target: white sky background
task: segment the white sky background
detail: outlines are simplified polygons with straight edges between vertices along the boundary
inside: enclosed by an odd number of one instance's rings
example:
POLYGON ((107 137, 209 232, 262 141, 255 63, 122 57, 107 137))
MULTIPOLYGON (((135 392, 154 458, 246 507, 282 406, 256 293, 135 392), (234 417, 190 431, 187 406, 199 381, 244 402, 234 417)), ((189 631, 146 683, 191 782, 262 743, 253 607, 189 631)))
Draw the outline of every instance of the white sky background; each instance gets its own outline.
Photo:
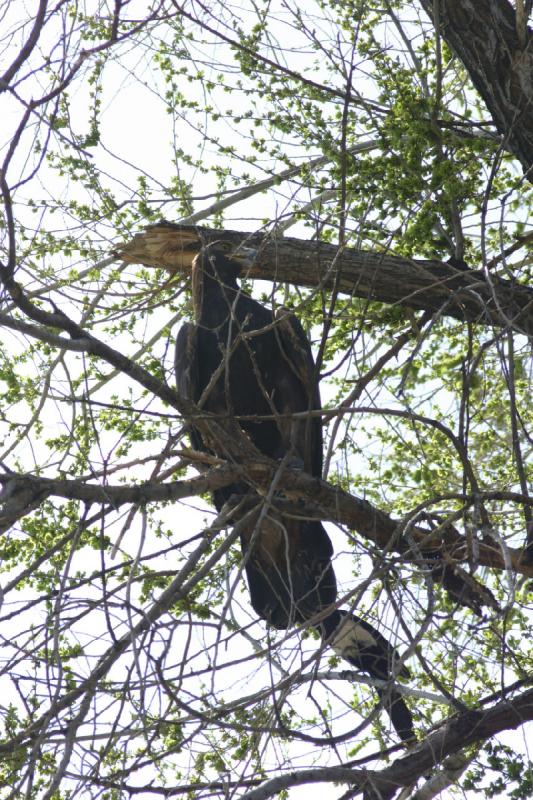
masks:
MULTIPOLYGON (((121 65, 109 65, 105 71, 102 111, 102 143, 112 155, 106 155, 102 148, 98 148, 97 162, 99 167, 116 175, 123 183, 123 197, 129 197, 139 169, 165 185, 172 170, 172 140, 190 149, 193 142, 208 163, 218 158, 212 145, 203 146, 201 134, 196 132, 186 120, 175 119, 163 112, 156 100, 157 92, 155 72, 134 51, 123 57, 121 65), (122 166, 117 172, 118 158, 122 159, 122 166)), ((279 189, 256 197, 230 209, 227 215, 227 227, 255 230, 265 218, 275 218, 286 211, 289 187, 282 185, 279 189)), ((73 183, 67 187, 55 177, 52 169, 44 167, 36 181, 22 191, 22 195, 33 196, 34 191, 41 191, 43 197, 66 193, 72 198, 80 190, 73 183)), ((175 509, 165 511, 163 518, 170 528, 176 528, 175 515, 179 514, 179 527, 190 535, 201 530, 202 518, 195 509, 202 502, 192 499, 190 512, 186 511, 186 504, 180 504, 178 513, 175 509)), ((195 204, 195 211, 209 205, 216 190, 212 177, 183 166, 182 179, 193 181, 194 195, 205 198, 195 204)), ((77 84, 70 94, 70 115, 73 129, 77 134, 85 129, 87 121, 86 89, 77 84)), ((55 415, 47 416, 45 423, 53 430, 67 428, 70 420, 67 408, 59 403, 55 407, 55 415)), ((298 797, 312 792, 313 796, 338 797, 338 790, 332 787, 307 786, 291 792, 291 796, 298 797)), ((209 134, 232 138, 233 130, 225 120, 209 124, 209 134)), ((350 567, 344 567, 342 558, 336 558, 335 567, 338 579, 351 583, 350 567)), ((345 537, 329 526, 337 555, 347 548, 345 537)), ((526 746, 525 731, 514 734, 506 734, 505 739, 521 750, 526 746)), ((178 219, 177 205, 165 204, 161 214, 172 220, 178 219)), ((136 549, 134 540, 139 532, 135 526, 123 544, 133 554, 136 549)), ((257 179, 270 174, 273 165, 268 161, 263 165, 257 160, 257 179)), ((172 316, 165 308, 157 311, 157 324, 162 325, 172 316)), ((112 345, 122 345, 125 352, 131 355, 130 342, 117 340, 112 345)), ((224 111, 224 103, 231 106, 232 98, 221 95, 219 111, 224 111)), ((75 263, 75 257, 72 264, 58 264, 58 274, 75 263)), ((303 234, 303 228, 297 227, 290 230, 290 235, 303 234)), ((43 221, 45 226, 51 225, 50 215, 44 214, 43 221)), ((288 148, 294 158, 294 145, 288 137, 288 148)), ((333 763, 335 759, 324 751, 322 756, 333 763)), ((39 452, 28 455, 31 462, 36 457, 39 452)), ((349 722, 345 716, 343 727, 349 728, 349 722)), ((302 159, 309 158, 309 154, 301 152, 302 159)), ((324 386, 323 395, 328 399, 328 391, 324 386)), ((86 635, 93 636, 95 631, 91 628, 86 635)), ((243 165, 243 170, 250 171, 250 165, 243 165)), ((109 184, 116 188, 118 183, 114 180, 109 184)), ((173 366, 169 352, 169 370, 173 366)), ((9 137, 5 132, 2 138, 5 142, 9 137)), ((219 57, 220 47, 213 56, 219 57)), ((139 12, 145 4, 138 4, 139 12)), ((291 65, 298 65, 298 57, 291 65)), ((343 692, 342 683, 337 691, 343 692)), ((31 277, 26 274, 24 283, 31 277)), ((307 752, 302 746, 302 756, 307 752)), ((210 514, 206 505, 206 517, 210 514)), ((58 219, 58 228, 63 223, 58 219)))

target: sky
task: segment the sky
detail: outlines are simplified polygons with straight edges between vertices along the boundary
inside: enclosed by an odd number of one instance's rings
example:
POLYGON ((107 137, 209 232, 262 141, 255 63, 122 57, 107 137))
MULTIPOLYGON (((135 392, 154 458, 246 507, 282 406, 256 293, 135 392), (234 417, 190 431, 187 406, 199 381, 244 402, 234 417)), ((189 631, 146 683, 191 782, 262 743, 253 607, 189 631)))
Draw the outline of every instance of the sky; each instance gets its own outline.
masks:
MULTIPOLYGON (((133 197, 139 174, 149 175, 154 189, 153 200, 158 201, 157 184, 165 187, 178 170, 181 178, 194 183, 195 212, 209 206, 216 189, 212 176, 203 174, 199 168, 173 162, 178 147, 199 150, 206 163, 224 167, 224 161, 212 145, 202 145, 202 135, 187 118, 166 113, 155 99, 162 83, 146 60, 152 55, 148 52, 140 58, 135 52, 125 53, 118 64, 110 64, 106 69, 102 100, 102 144, 91 158, 112 177, 103 180, 116 192, 119 199, 133 197)), ((255 230, 264 218, 272 218, 284 213, 293 185, 251 198, 229 210, 226 225, 240 229, 255 230)), ((27 199, 38 194, 48 201, 61 196, 71 199, 82 198, 83 194, 75 183, 59 180, 56 170, 49 164, 45 164, 35 181, 21 188, 18 197, 27 199)), ((79 134, 88 128, 87 87, 77 84, 70 93, 68 113, 72 132, 79 134)), ((195 500, 189 505, 179 506, 179 528, 188 532, 199 531, 209 514, 208 506, 195 500)), ((62 403, 56 401, 53 413, 43 421, 52 433, 64 432, 71 420, 62 403)), ((291 792, 291 797, 300 798, 304 792, 315 797, 337 797, 338 789, 308 786, 291 792)), ((160 308, 150 320, 152 327, 164 327, 169 319, 174 319, 173 333, 179 324, 172 309, 160 308)), ((234 133, 230 123, 222 117, 216 124, 209 123, 208 132, 230 141, 234 133)), ((141 523, 132 527, 128 540, 123 540, 123 547, 135 554, 141 523)), ((57 260, 57 276, 74 266, 85 266, 84 260, 73 255, 71 262, 57 260)), ((341 554, 346 548, 345 536, 329 526, 336 553, 341 554)), ((21 108, 7 100, 8 107, 3 119, 17 125, 21 108)), ((258 159, 254 165, 255 173, 259 179, 271 173, 272 163, 258 159)), ((349 585, 353 578, 348 566, 344 567, 340 556, 335 563, 340 579, 349 585)), ((176 220, 180 217, 179 204, 170 202, 161 207, 165 217, 176 220)), ((13 163, 13 168, 29 169, 30 160, 25 161, 28 148, 21 148, 21 153, 13 163)), ((170 529, 178 527, 172 510, 162 514, 163 523, 170 529)), ((105 242, 105 223, 98 227, 103 255, 111 242, 105 242)), ((53 226, 54 216, 44 209, 39 219, 45 225, 53 226)), ((85 631, 86 641, 98 646, 98 636, 92 628, 85 631)), ((118 333, 114 342, 131 353, 131 344, 118 333)), ((510 738, 521 749, 525 743, 524 732, 510 738)), ((30 462, 41 455, 36 443, 27 455, 30 462)), ((191 98, 202 101, 200 89, 190 88, 191 98)), ((29 78, 22 88, 30 94, 36 89, 29 78)), ((217 97, 218 111, 224 112, 225 95, 217 97)), ((287 149, 294 155, 291 137, 287 135, 287 149)), ((297 227, 289 233, 296 235, 303 232, 303 227, 297 227)), ((20 213, 35 220, 33 213, 27 210, 20 213)), ((33 278, 28 270, 23 277, 25 282, 33 278)), ((64 308, 69 308, 69 297, 63 297, 64 308)), ((10 130, 6 124, 4 138, 8 139, 10 130)), ((58 230, 66 219, 57 219, 58 230)), ((101 396, 108 394, 108 388, 103 386, 101 396)), ((314 156, 302 151, 301 158, 314 156)), ((301 192, 302 200, 312 196, 301 192)), ((115 526, 118 536, 121 519, 115 526)), ((328 391, 325 387, 324 396, 328 400, 328 391)), ((220 49, 211 55, 220 56, 220 49)))

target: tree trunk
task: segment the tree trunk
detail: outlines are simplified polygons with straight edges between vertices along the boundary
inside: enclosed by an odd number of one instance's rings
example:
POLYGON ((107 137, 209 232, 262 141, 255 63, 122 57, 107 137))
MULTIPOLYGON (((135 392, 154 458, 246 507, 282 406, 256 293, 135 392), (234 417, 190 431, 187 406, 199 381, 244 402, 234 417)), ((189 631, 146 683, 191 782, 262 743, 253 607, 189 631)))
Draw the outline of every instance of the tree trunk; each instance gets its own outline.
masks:
POLYGON ((517 3, 517 12, 507 0, 421 0, 421 4, 434 23, 435 27, 465 66, 475 87, 483 99, 498 130, 504 138, 506 149, 510 150, 520 162, 529 181, 533 181, 533 40, 531 31, 526 24, 526 17, 520 10, 524 4, 517 3))

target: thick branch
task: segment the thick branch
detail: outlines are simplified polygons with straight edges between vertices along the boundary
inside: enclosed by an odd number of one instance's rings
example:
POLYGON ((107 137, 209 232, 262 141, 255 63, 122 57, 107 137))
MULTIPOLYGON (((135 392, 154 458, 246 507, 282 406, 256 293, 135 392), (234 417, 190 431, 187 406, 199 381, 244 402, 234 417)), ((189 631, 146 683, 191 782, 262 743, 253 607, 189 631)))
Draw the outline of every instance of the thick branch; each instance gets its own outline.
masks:
POLYGON ((398 759, 390 766, 382 771, 354 770, 344 767, 320 768, 293 771, 276 777, 244 795, 241 800, 264 800, 292 786, 318 782, 339 782, 356 787, 369 799, 390 800, 400 788, 412 785, 431 769, 450 755, 459 752, 471 744, 485 740, 505 730, 515 729, 524 723, 533 719, 533 690, 529 689, 512 700, 504 700, 488 710, 470 710, 455 716, 442 728, 426 737, 423 742, 406 755, 398 759))
POLYGON ((421 4, 438 27, 438 31, 461 60, 466 68, 474 85, 484 100, 500 133, 505 137, 505 145, 520 161, 529 180, 533 181, 533 64, 533 45, 532 33, 523 20, 518 19, 514 8, 508 0, 441 0, 437 3, 432 0, 421 0, 421 4), (439 19, 434 19, 434 12, 438 9, 439 19))
POLYGON ((241 471, 235 467, 224 465, 188 480, 159 483, 155 481, 130 486, 104 485, 89 483, 82 479, 74 480, 41 478, 30 475, 0 474, 0 482, 3 486, 0 496, 0 533, 4 532, 19 519, 31 512, 50 496, 79 501, 89 504, 108 504, 116 508, 125 504, 135 504, 144 505, 150 502, 174 502, 184 498, 204 494, 225 486, 238 479, 241 471))
MULTIPOLYGON (((242 464, 221 466, 193 479, 166 483, 149 482, 134 486, 102 486, 78 480, 58 480, 21 475, 0 475, 0 483, 4 485, 0 498, 5 504, 0 523, 3 529, 18 518, 30 512, 47 497, 53 496, 90 503, 109 503, 116 507, 128 503, 142 503, 172 501, 215 490, 239 480, 250 481, 257 490, 267 491, 279 466, 277 462, 258 461, 246 461, 242 464)), ((409 526, 409 537, 405 537, 405 525, 368 502, 297 469, 285 468, 283 475, 283 491, 288 501, 276 500, 282 511, 288 502, 287 511, 343 524, 376 544, 381 550, 399 553, 408 561, 417 561, 417 554, 413 552, 411 542, 416 542, 417 547, 423 552, 441 551, 450 555, 454 561, 461 562, 468 560, 469 547, 466 539, 450 525, 435 534, 417 526, 409 526)), ((479 541, 478 564, 503 571, 510 567, 518 573, 533 577, 533 566, 523 563, 521 550, 508 548, 505 555, 493 545, 479 541)), ((457 497, 465 503, 473 503, 479 497, 457 497)), ((254 495, 251 504, 256 505, 257 499, 254 495)))
MULTIPOLYGON (((306 498, 305 514, 312 514, 314 505, 320 518, 343 524, 376 544, 380 549, 400 553, 408 559, 417 561, 409 540, 405 535, 405 525, 387 514, 364 499, 353 496, 342 490, 298 470, 286 470, 283 477, 283 490, 285 495, 297 501, 306 498)), ((421 551, 435 551, 448 552, 455 561, 467 561, 469 551, 466 539, 450 525, 444 527, 437 535, 417 526, 409 527, 409 533, 421 551)), ((508 548, 505 555, 491 543, 479 542, 478 564, 500 570, 511 569, 529 576, 533 576, 533 565, 529 566, 523 563, 523 550, 508 548)), ((247 464, 245 474, 257 481, 265 481, 264 466, 247 464)), ((457 496, 457 499, 469 504, 480 498, 457 496)), ((490 498, 498 499, 492 492, 490 498)))
POLYGON ((322 242, 259 234, 185 226, 164 222, 151 226, 117 249, 117 255, 125 261, 164 268, 172 272, 186 272, 190 269, 191 249, 195 242, 225 240, 236 246, 242 243, 259 249, 256 263, 247 276, 303 286, 332 288, 335 283, 341 292, 352 296, 434 312, 486 325, 511 326, 533 335, 533 288, 495 277, 489 280, 479 271, 458 269, 445 262, 409 259, 384 253, 347 248, 341 251, 334 245, 322 242))

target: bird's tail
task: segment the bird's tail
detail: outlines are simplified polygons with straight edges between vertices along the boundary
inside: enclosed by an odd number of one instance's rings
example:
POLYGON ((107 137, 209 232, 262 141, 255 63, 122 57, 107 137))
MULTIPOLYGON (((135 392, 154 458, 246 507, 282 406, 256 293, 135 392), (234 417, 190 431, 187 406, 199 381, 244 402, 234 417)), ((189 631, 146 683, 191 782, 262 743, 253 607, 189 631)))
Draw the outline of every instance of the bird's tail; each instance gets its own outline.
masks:
MULTIPOLYGON (((366 621, 344 610, 334 610, 321 624, 321 631, 323 638, 336 654, 347 660, 351 665, 377 679, 390 682, 397 674, 409 678, 409 670, 403 665, 398 671, 396 667, 399 657, 397 651, 379 631, 366 621)), ((403 741, 407 742, 415 739, 412 715, 399 690, 392 684, 384 688, 376 687, 379 696, 384 708, 388 713, 395 730, 403 741)))
POLYGON ((405 742, 411 742, 416 739, 414 731, 412 714, 399 691, 393 687, 385 689, 375 687, 385 710, 389 715, 393 726, 400 738, 405 742))

